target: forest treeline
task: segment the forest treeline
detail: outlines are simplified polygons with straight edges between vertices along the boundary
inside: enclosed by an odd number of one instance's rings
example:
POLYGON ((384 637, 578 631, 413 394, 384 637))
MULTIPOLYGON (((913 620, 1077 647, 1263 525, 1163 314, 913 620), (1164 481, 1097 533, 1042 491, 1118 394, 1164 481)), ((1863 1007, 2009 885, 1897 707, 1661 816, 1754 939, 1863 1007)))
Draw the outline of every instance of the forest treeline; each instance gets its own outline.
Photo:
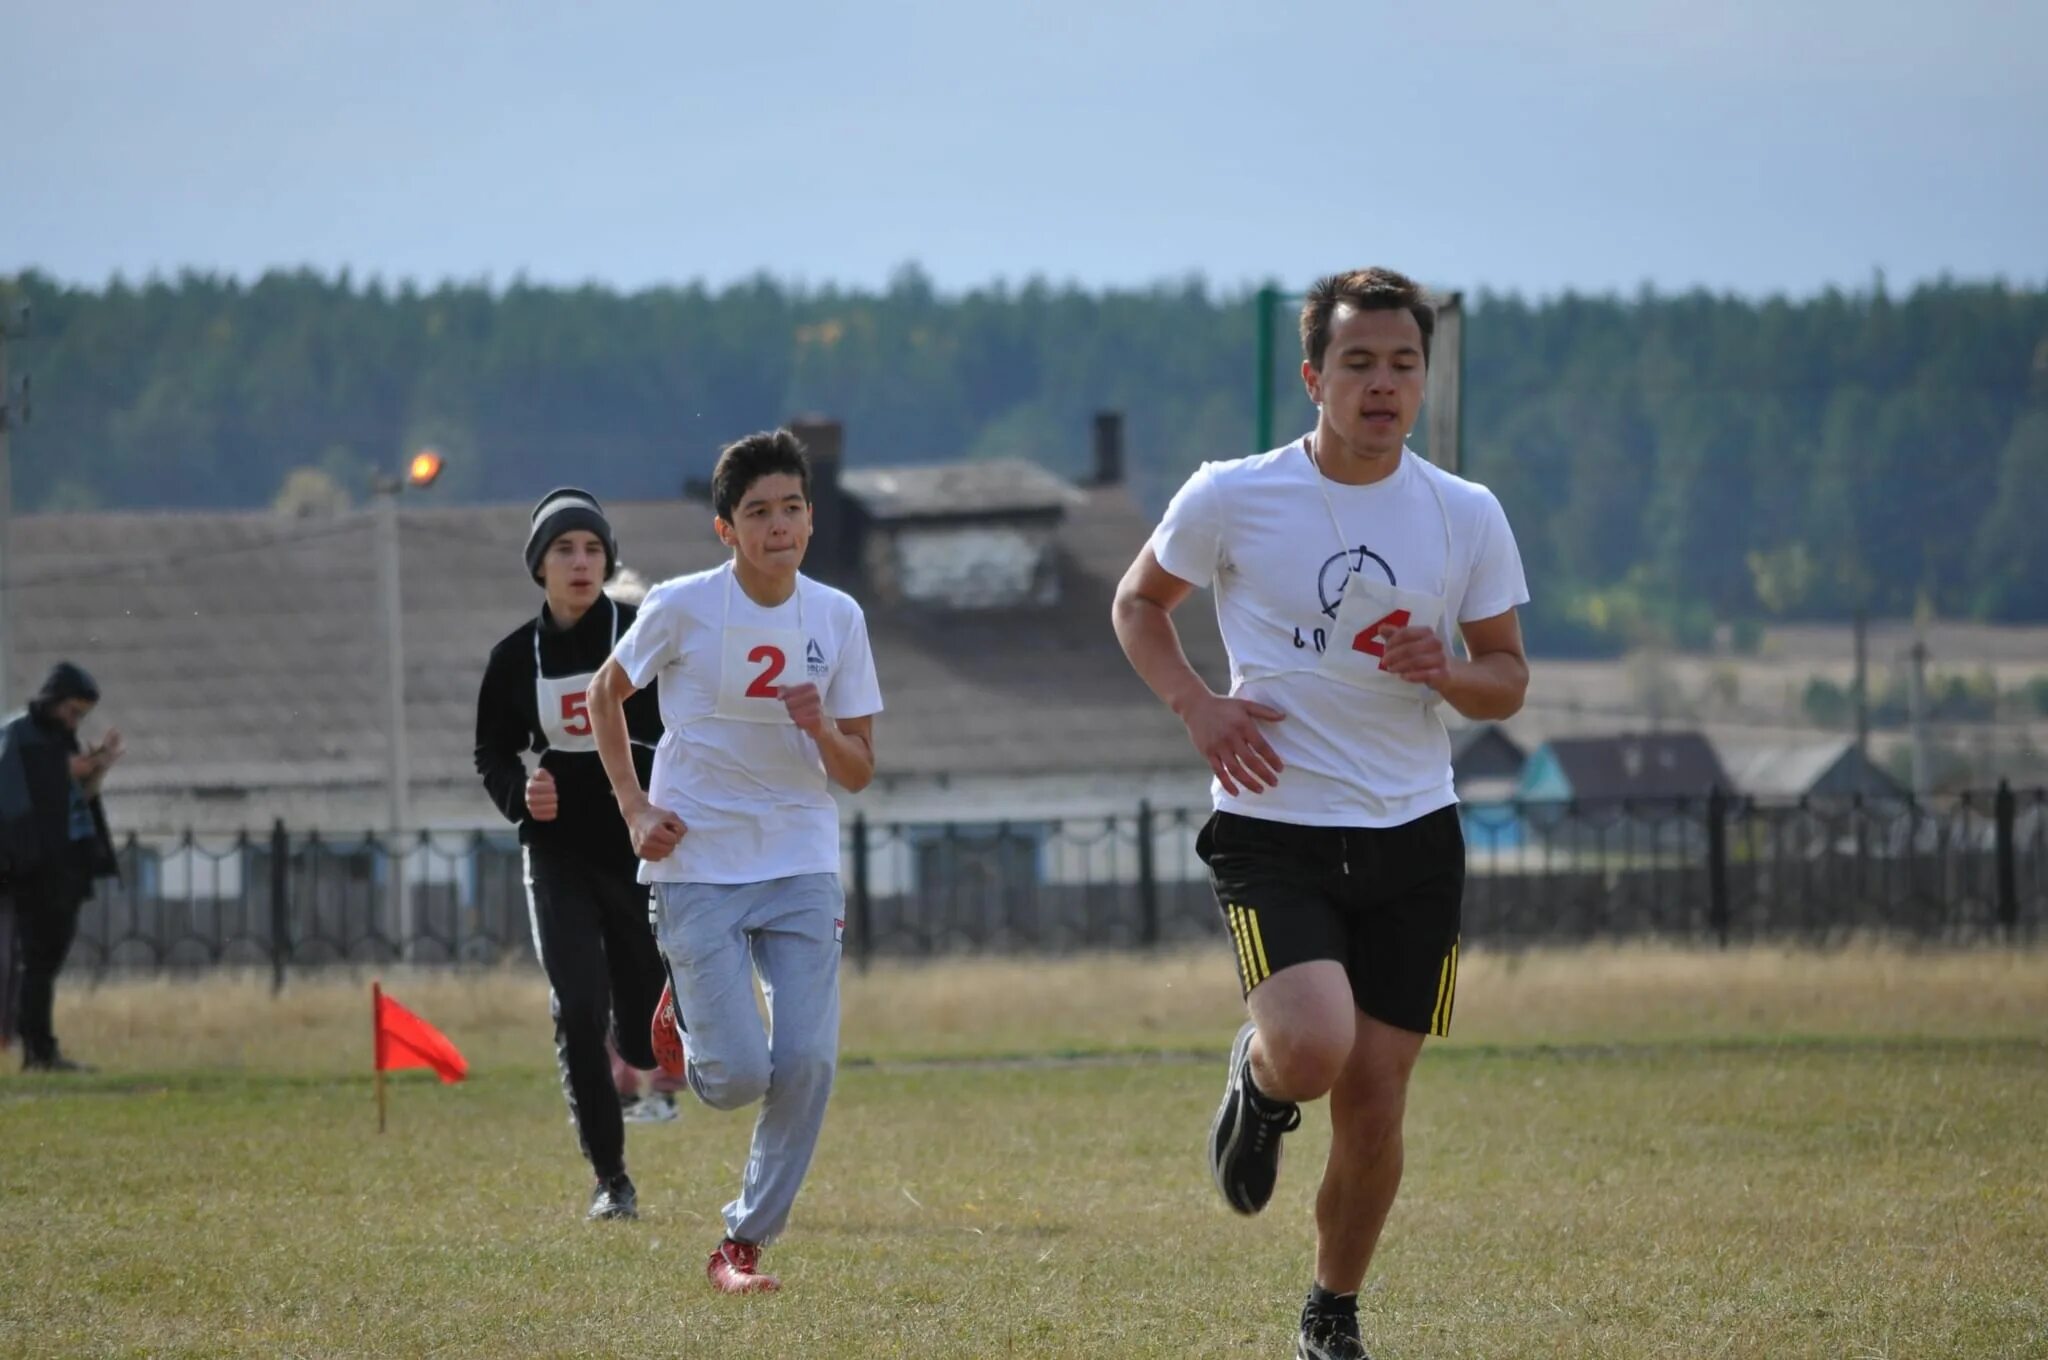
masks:
MULTIPOLYGON (((811 411, 845 421, 848 463, 874 465, 1016 455, 1085 476, 1091 413, 1123 411, 1133 486, 1154 510, 1198 461, 1247 453, 1254 439, 1254 296, 1189 282, 1109 291, 1033 282, 945 295, 909 266, 880 291, 793 286, 770 279, 643 291, 452 283, 432 288, 288 271, 248 281, 199 274, 81 289, 31 272, 0 281, 9 308, 32 306, 30 334, 10 345, 11 367, 33 373, 34 421, 16 434, 13 476, 17 511, 296 505, 363 498, 373 469, 429 444, 448 456, 439 498, 518 501, 567 480, 614 498, 674 496, 729 437, 811 411)), ((1721 626, 1932 609, 1948 617, 2048 621, 2048 292, 1996 284, 1934 283, 1894 297, 1878 281, 1862 292, 1760 300, 1702 294, 1467 298, 1463 468, 1499 493, 1517 530, 1536 598, 1530 630, 1555 650, 1608 651, 1646 640, 1695 645, 1721 626)), ((1308 424, 1283 316, 1281 432, 1308 424)))

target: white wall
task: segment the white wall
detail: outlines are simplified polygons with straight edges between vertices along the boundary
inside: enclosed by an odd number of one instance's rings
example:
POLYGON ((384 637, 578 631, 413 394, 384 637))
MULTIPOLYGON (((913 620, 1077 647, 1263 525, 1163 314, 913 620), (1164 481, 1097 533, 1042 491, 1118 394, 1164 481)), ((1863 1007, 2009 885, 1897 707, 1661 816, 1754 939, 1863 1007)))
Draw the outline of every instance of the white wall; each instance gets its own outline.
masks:
POLYGON ((867 550, 868 566, 877 589, 890 596, 918 603, 965 609, 1056 603, 1058 596, 1058 574, 1052 567, 1052 548, 1056 524, 1037 525, 987 524, 897 528, 882 535, 867 550))

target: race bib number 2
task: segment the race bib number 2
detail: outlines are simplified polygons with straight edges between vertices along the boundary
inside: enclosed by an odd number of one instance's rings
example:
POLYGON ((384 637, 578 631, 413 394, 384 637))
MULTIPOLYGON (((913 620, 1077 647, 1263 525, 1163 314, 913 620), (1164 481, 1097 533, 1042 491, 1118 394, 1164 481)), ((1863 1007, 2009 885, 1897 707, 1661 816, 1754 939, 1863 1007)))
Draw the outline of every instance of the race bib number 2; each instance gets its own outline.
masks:
POLYGON ((778 681, 787 664, 787 658, 781 649, 772 645, 762 644, 751 649, 748 654, 748 662, 762 667, 744 691, 744 697, 773 700, 780 698, 778 681))

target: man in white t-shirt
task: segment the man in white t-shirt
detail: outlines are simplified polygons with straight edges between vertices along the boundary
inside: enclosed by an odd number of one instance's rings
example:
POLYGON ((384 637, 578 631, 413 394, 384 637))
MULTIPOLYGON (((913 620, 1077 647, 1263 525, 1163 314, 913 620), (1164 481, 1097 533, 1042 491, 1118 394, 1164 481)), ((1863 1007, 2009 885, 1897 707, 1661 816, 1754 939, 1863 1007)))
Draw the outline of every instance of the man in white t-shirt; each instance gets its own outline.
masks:
POLYGON ((795 436, 781 429, 746 437, 724 448, 713 472, 714 529, 734 554, 729 564, 656 586, 590 686, 589 707, 600 753, 653 895, 656 934, 672 979, 654 1018, 654 1049, 663 1071, 684 1077, 701 1101, 721 1110, 762 1102, 739 1196, 723 1210, 726 1234, 707 1264, 708 1279, 723 1293, 751 1293, 780 1287, 759 1269, 759 1251, 782 1231, 813 1156, 836 1069, 839 1014, 838 971, 844 927, 838 814, 828 782, 858 792, 874 777, 873 718, 882 708, 863 612, 850 596, 798 573, 813 530, 809 464, 795 436), (623 702, 658 678, 664 730, 645 791, 628 752, 623 702), (768 1003, 770 1024, 765 1032, 753 998, 756 972, 768 1003))
POLYGON ((1465 861, 1441 703, 1474 720, 1503 720, 1520 710, 1529 677, 1515 609, 1529 598, 1506 515, 1488 489, 1437 469, 1404 448, 1422 403, 1434 313, 1415 283, 1387 269, 1366 269, 1320 279, 1302 307, 1303 382, 1320 411, 1314 433, 1265 455, 1202 466, 1181 489, 1117 590, 1113 624, 1134 668, 1182 720, 1213 772, 1214 814, 1197 839, 1228 926, 1249 1015, 1232 1048, 1225 1094, 1211 1128, 1210 1166, 1220 1192, 1239 1213, 1259 1213, 1273 1193, 1283 1135, 1300 1123, 1299 1103, 1329 1095, 1333 1140, 1316 1201, 1316 1272, 1303 1314, 1296 1355, 1313 1360, 1364 1357, 1355 1300, 1400 1181, 1406 1088, 1425 1036, 1447 1034, 1453 1006, 1465 861), (1211 586, 1231 665, 1230 693, 1215 695, 1185 659, 1170 614, 1198 587, 1211 586), (1453 654, 1454 626, 1470 659, 1453 654))

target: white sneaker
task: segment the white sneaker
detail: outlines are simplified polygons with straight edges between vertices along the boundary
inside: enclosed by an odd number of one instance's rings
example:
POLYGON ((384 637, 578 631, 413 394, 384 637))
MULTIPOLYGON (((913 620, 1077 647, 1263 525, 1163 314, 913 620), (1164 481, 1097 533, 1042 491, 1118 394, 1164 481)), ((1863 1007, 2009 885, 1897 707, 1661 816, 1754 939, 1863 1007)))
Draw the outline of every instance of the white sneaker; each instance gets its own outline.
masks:
POLYGON ((657 1123, 674 1121, 680 1116, 673 1094, 660 1093, 649 1095, 624 1107, 622 1112, 625 1122, 642 1123, 657 1123))

